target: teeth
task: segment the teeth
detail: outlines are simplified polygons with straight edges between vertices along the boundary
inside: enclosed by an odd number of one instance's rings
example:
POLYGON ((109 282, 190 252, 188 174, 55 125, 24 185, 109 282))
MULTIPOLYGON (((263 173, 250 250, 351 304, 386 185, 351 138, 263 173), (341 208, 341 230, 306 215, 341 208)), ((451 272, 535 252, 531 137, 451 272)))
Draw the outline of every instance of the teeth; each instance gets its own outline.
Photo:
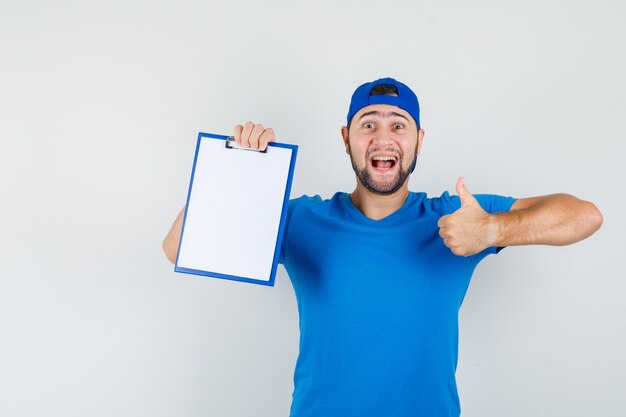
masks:
POLYGON ((384 161, 395 160, 395 158, 390 156, 377 156, 372 159, 375 160, 384 161))

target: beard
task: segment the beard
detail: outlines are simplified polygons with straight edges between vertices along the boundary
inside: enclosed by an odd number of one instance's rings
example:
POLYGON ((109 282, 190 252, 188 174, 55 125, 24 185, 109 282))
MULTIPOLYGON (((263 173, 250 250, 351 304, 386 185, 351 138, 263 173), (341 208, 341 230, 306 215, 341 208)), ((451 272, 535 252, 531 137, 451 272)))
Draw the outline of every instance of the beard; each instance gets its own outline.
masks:
POLYGON ((365 165, 362 169, 358 168, 354 160, 351 152, 349 152, 350 158, 353 169, 358 179, 365 188, 371 192, 380 195, 389 195, 394 193, 400 189, 409 176, 416 161, 417 156, 415 152, 413 155, 413 159, 406 170, 402 169, 403 165, 403 155, 399 155, 397 163, 398 167, 396 173, 393 177, 383 181, 375 181, 372 176, 369 170, 369 161, 367 157, 365 165))

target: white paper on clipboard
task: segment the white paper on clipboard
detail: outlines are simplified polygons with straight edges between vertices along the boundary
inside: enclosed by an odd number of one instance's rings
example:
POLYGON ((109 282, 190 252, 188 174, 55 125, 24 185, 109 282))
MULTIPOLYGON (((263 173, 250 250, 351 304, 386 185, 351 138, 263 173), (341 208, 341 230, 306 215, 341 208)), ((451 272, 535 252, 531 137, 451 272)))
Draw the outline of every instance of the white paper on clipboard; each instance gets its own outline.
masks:
POLYGON ((297 146, 272 142, 265 153, 239 148, 225 136, 199 133, 175 271, 269 285, 273 285, 275 276, 297 151, 297 146))

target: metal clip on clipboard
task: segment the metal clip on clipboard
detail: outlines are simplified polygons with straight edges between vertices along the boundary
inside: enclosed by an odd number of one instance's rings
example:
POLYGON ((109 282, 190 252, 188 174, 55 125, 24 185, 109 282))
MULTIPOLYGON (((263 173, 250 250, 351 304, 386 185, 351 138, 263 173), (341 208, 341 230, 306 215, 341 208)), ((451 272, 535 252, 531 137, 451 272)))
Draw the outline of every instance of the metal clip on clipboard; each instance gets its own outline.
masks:
POLYGON ((263 150, 252 149, 239 146, 236 142, 233 136, 229 136, 225 142, 225 148, 229 149, 233 149, 251 151, 262 153, 267 153, 267 148, 268 150, 269 145, 263 150))

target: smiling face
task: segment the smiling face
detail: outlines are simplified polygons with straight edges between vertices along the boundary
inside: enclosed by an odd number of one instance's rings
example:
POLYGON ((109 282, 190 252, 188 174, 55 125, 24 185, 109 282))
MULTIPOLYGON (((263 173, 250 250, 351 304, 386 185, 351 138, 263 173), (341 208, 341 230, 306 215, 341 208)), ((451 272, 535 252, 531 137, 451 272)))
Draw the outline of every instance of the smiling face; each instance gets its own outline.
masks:
POLYGON ((365 107, 355 114, 350 123, 350 128, 342 127, 342 134, 347 152, 350 156, 353 168, 358 179, 363 186, 372 193, 383 195, 393 194, 404 186, 413 166, 416 157, 420 150, 423 137, 423 131, 418 129, 415 121, 407 112, 395 106, 383 104, 378 104, 365 107))

